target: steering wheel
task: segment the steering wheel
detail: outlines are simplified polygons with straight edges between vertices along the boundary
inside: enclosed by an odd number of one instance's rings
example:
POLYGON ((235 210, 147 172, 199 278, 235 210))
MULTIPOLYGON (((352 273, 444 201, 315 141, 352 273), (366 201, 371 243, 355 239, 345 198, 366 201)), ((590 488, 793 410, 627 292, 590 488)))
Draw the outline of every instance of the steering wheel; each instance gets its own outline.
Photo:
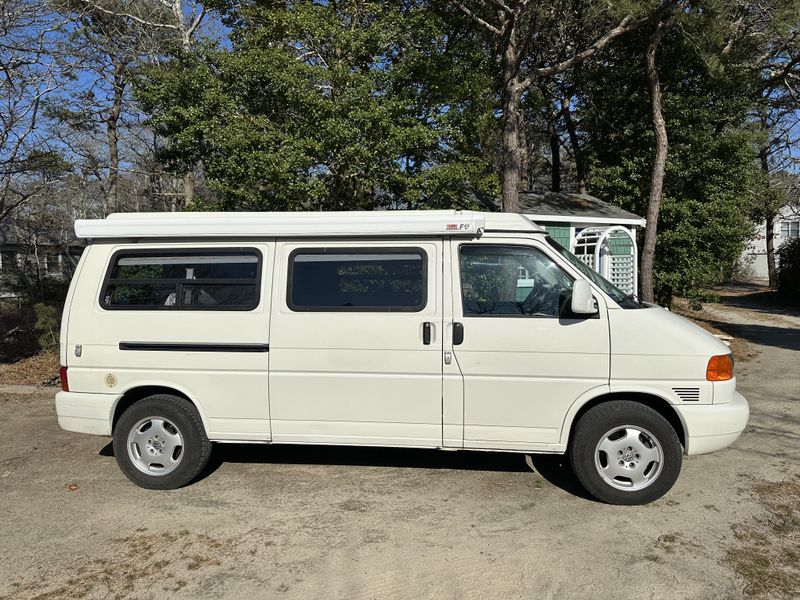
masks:
POLYGON ((519 305, 520 310, 522 314, 533 314, 532 311, 526 310, 526 307, 539 306, 544 298, 546 291, 545 286, 539 282, 537 278, 533 278, 534 282, 534 285, 532 289, 526 297, 519 305))

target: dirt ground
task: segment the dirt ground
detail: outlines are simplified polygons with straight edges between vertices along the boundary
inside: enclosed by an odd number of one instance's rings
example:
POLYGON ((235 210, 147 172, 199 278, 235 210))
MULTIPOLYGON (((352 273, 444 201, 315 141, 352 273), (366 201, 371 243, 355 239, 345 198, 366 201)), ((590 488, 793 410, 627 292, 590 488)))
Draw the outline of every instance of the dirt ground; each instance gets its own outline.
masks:
POLYGON ((313 447, 218 446, 209 469, 198 483, 170 493, 142 490, 127 482, 116 467, 107 439, 62 432, 56 424, 51 391, 0 394, 0 598, 387 598, 716 598, 797 598, 800 591, 800 316, 764 303, 753 290, 742 287, 698 315, 710 325, 749 343, 748 359, 737 364, 740 390, 750 399, 752 414, 748 429, 732 448, 712 455, 686 458, 677 485, 665 498, 645 507, 610 507, 586 498, 558 459, 505 454, 313 447))

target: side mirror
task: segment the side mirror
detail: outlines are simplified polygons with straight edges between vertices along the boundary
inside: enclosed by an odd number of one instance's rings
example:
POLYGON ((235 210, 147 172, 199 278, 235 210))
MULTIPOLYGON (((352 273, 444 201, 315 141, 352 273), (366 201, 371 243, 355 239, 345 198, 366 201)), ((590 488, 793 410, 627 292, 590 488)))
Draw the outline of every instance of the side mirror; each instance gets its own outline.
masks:
POLYGON ((597 304, 593 297, 591 285, 586 280, 578 279, 573 283, 571 302, 571 312, 577 315, 595 315, 598 311, 597 304))

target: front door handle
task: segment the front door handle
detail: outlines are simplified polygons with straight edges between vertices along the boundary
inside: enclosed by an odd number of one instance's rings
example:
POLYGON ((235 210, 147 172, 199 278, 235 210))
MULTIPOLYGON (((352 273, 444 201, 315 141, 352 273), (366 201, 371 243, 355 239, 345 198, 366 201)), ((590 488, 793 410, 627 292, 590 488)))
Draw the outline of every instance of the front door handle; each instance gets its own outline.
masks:
POLYGON ((463 324, 459 322, 453 322, 453 344, 458 345, 462 344, 464 339, 464 331, 463 324))
POLYGON ((423 322, 423 345, 431 345, 431 331, 432 327, 430 322, 423 322))

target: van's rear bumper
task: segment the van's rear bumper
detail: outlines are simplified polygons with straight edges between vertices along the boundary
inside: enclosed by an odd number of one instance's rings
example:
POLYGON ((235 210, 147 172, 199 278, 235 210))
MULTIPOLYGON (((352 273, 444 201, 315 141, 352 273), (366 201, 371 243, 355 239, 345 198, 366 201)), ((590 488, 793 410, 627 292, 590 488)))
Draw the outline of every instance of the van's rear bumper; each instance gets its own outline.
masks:
POLYGON ((56 394, 55 402, 59 425, 63 429, 68 431, 98 435, 111 435, 112 425, 112 412, 119 395, 111 394, 68 392, 61 391, 56 394))
POLYGON ((686 430, 686 454, 691 455, 710 453, 724 448, 732 444, 739 436, 746 427, 749 416, 749 406, 746 398, 738 392, 734 392, 732 400, 721 404, 695 405, 673 405, 679 413, 686 430))

